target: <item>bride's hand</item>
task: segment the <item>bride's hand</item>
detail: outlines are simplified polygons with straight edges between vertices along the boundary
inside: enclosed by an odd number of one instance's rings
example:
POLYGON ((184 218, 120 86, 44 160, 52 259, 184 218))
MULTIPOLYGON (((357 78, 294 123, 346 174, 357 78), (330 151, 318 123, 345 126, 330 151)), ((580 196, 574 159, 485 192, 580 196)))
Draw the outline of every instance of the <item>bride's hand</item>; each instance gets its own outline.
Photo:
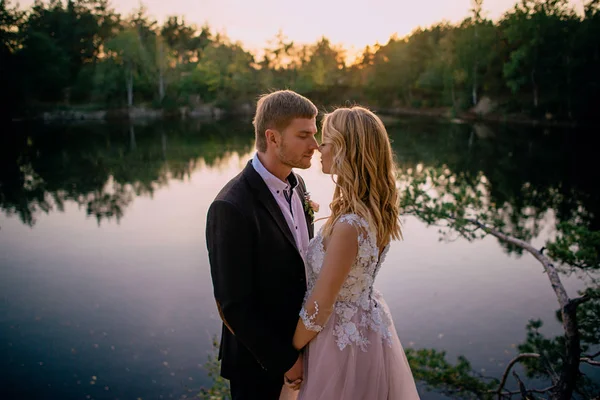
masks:
POLYGON ((289 381, 287 377, 284 377, 285 386, 286 386, 292 390, 295 390, 293 391, 299 390, 303 380, 302 378, 299 378, 294 381, 289 381))
POLYGON ((284 381, 285 385, 294 390, 298 390, 303 380, 303 357, 300 353, 299 356, 292 368, 284 374, 284 381))

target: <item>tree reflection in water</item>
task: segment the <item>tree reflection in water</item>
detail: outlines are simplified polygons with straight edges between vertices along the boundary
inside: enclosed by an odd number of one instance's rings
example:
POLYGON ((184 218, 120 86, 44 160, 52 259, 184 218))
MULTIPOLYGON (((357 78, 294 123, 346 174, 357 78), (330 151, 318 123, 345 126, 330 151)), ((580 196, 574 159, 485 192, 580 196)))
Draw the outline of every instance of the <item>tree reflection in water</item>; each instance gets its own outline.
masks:
POLYGON ((245 153, 251 150, 253 142, 253 133, 247 126, 236 121, 215 123, 211 122, 192 121, 177 124, 154 122, 146 125, 130 125, 81 124, 64 126, 27 126, 17 125, 2 135, 0 179, 0 208, 10 215, 17 215, 24 224, 33 226, 39 213, 64 210, 66 201, 72 201, 85 208, 87 215, 95 217, 100 224, 102 220, 114 218, 118 221, 136 196, 152 196, 155 190, 165 185, 170 179, 181 180, 187 179, 200 162, 214 167, 231 152, 245 153))

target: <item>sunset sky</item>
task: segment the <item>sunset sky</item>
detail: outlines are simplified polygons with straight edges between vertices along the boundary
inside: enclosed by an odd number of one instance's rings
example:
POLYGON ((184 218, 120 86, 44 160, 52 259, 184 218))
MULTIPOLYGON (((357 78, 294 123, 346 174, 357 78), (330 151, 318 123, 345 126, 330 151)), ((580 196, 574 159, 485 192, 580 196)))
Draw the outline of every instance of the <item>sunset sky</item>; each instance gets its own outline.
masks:
MULTIPOLYGON (((232 41, 241 41, 247 49, 255 51, 264 47, 280 30, 290 39, 300 43, 315 43, 323 34, 335 44, 341 44, 350 50, 358 51, 368 45, 387 42, 390 36, 395 33, 401 36, 409 33, 418 26, 426 27, 443 20, 459 22, 468 14, 471 7, 471 0, 371 0, 367 1, 345 0, 200 0, 146 0, 142 2, 148 7, 149 14, 160 22, 170 15, 184 16, 187 22, 200 25, 206 22, 215 30, 226 33, 232 41)), ((484 0, 484 10, 488 18, 495 19, 501 17, 504 12, 513 7, 517 0, 484 0)), ((139 6, 139 0, 112 0, 112 4, 118 12, 126 15, 139 6)), ((34 0, 20 0, 21 7, 26 7, 32 4, 34 0)), ((581 0, 574 0, 574 4, 581 10, 581 0)))

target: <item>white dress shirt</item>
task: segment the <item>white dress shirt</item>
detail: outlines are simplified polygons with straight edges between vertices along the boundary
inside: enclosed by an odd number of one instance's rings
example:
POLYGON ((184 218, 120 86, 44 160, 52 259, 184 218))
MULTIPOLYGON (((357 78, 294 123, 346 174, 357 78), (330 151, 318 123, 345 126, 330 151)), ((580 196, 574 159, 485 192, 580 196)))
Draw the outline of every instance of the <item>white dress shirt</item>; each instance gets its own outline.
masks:
POLYGON ((289 227, 295 239, 297 247, 304 261, 306 261, 306 256, 309 240, 307 225, 304 210, 303 202, 300 196, 299 187, 294 188, 291 203, 291 211, 290 206, 283 193, 290 190, 290 183, 282 181, 267 170, 260 161, 256 153, 252 159, 252 164, 257 173, 261 176, 278 204, 289 227))

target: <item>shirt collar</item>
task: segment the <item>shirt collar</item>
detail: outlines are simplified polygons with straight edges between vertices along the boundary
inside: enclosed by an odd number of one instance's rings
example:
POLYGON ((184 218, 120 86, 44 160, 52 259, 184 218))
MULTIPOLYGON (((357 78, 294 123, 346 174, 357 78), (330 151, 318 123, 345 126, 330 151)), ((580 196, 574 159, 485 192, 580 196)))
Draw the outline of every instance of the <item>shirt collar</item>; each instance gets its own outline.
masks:
POLYGON ((252 160, 252 164, 257 173, 260 175, 270 189, 276 190, 277 192, 290 189, 290 186, 293 190, 297 186, 298 182, 297 178, 293 172, 290 173, 287 178, 287 182, 282 181, 267 170, 261 162, 258 157, 258 153, 256 153, 252 160))

